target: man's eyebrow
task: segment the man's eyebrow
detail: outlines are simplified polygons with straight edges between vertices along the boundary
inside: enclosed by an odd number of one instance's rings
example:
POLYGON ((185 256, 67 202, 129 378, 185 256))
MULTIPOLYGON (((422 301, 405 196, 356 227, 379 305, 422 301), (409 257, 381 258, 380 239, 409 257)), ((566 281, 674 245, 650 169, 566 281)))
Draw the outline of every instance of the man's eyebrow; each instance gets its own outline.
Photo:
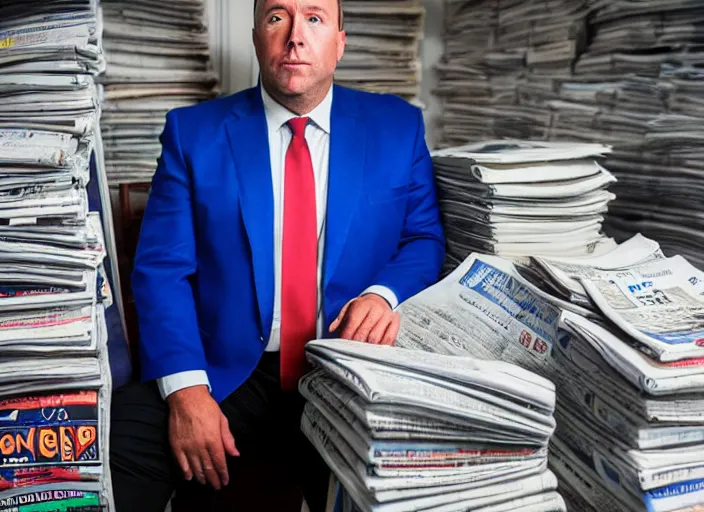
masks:
POLYGON ((285 8, 285 6, 281 4, 275 4, 267 9, 264 14, 268 14, 273 11, 278 10, 284 10, 285 8))
MULTIPOLYGON (((309 11, 318 12, 327 16, 329 14, 327 9, 324 7, 316 5, 304 5, 303 10, 309 11)), ((267 9, 264 14, 265 16, 270 14, 272 12, 278 10, 286 10, 286 6, 282 4, 275 4, 267 9)))
POLYGON ((310 5, 312 6, 304 6, 304 10, 307 10, 316 12, 320 12, 324 14, 328 14, 328 12, 326 8, 320 6, 314 5, 310 5))

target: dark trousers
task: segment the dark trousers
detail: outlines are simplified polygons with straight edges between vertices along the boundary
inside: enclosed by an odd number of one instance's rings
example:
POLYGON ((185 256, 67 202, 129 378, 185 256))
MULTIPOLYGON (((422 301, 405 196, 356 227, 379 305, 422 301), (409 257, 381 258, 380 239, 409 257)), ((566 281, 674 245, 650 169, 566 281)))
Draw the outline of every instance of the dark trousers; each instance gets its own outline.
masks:
POLYGON ((235 512, 266 509, 245 504, 277 495, 277 490, 295 485, 303 494, 311 512, 322 512, 325 508, 329 471, 316 451, 301 432, 300 421, 304 401, 298 392, 284 392, 280 389, 278 353, 265 353, 251 377, 219 405, 228 420, 240 457, 228 457, 230 481, 228 488, 217 491, 194 480, 186 482, 172 453, 168 439, 168 404, 161 398, 156 383, 131 383, 114 391, 111 411, 110 464, 117 512, 162 512, 175 490, 175 502, 201 503, 201 510, 218 510, 212 504, 225 499, 229 489, 239 483, 232 480, 252 468, 270 464, 283 470, 259 476, 259 489, 266 489, 269 496, 243 497, 238 490, 221 508, 235 512))

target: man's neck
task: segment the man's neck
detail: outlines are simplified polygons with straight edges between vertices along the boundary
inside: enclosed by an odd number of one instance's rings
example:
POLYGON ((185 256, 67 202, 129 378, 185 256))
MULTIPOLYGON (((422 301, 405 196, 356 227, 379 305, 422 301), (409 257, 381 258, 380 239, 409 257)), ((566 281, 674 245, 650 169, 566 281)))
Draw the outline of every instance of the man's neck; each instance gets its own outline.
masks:
POLYGON ((299 116, 303 116, 313 111, 326 97, 332 84, 328 84, 306 94, 300 95, 285 95, 280 93, 272 87, 268 87, 262 80, 262 85, 271 98, 290 111, 299 116))

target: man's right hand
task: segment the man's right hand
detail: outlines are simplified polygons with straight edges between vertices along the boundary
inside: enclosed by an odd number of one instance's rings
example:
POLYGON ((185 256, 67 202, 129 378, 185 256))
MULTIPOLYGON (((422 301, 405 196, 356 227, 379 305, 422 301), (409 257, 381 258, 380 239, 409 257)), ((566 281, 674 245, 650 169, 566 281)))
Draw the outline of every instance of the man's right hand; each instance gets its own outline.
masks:
POLYGON ((226 458, 226 453, 232 456, 239 456, 233 436, 230 431, 228 422, 217 403, 210 394, 206 386, 192 386, 172 393, 166 398, 170 408, 169 427, 169 438, 172 449, 187 481, 195 476, 202 485, 207 481, 217 490, 229 482, 226 458))

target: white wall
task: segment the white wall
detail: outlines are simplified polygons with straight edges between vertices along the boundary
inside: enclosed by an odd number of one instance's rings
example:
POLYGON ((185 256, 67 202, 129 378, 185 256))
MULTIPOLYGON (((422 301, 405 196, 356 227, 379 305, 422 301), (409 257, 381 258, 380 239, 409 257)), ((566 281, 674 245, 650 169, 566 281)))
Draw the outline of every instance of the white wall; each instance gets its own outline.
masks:
MULTIPOLYGON (((251 40, 252 17, 254 0, 208 0, 211 49, 215 70, 219 73, 221 80, 221 90, 223 94, 229 94, 254 85, 258 74, 258 68, 251 40)), ((431 92, 436 82, 433 67, 442 54, 442 24, 444 0, 422 0, 426 10, 425 25, 425 35, 420 48, 423 78, 421 98, 426 107, 425 116, 428 145, 432 148, 435 140, 435 124, 440 111, 437 101, 432 97, 431 92)))
POLYGON ((431 93, 437 82, 436 75, 433 68, 438 62, 442 55, 444 47, 442 39, 444 11, 444 0, 422 0, 426 13, 424 27, 424 36, 420 50, 422 70, 421 99, 425 106, 424 114, 426 129, 426 139, 429 147, 433 149, 436 139, 436 126, 438 118, 441 114, 441 106, 437 100, 431 93))
POLYGON ((222 94, 229 94, 252 86, 255 82, 256 72, 253 68, 256 64, 252 43, 253 5, 255 0, 208 0, 211 53, 214 67, 220 76, 222 94))

